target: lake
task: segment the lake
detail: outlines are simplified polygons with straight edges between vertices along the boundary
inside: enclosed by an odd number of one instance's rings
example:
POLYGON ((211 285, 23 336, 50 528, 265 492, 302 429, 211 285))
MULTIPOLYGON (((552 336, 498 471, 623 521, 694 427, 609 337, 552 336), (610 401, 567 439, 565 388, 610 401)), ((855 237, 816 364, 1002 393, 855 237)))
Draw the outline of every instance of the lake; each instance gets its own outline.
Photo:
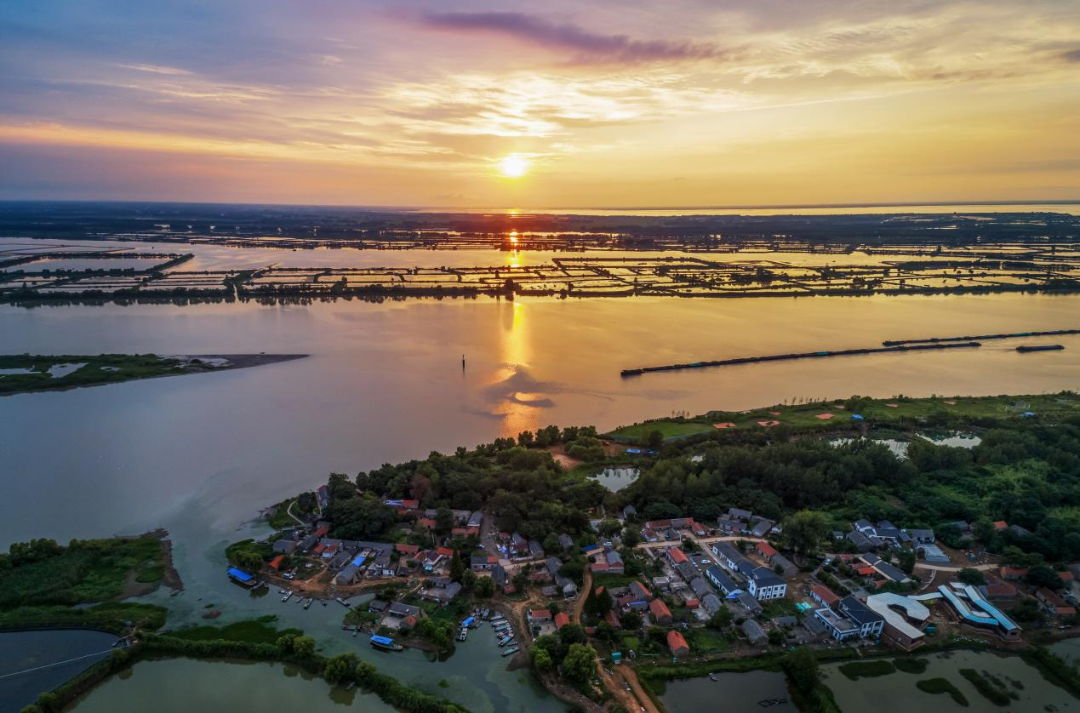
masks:
MULTIPOLYGON (((578 301, 549 299, 344 302, 268 306, 256 304, 52 306, 29 309, 0 305, 0 336, 4 353, 309 353, 306 359, 255 368, 0 398, 0 451, 5 455, 0 488, 0 547, 35 537, 85 538, 167 527, 186 592, 168 600, 177 621, 197 622, 207 602, 223 610, 223 622, 271 612, 315 634, 327 654, 358 647, 365 657, 378 655, 337 631, 342 612, 320 607, 283 611, 278 597, 256 599, 225 581, 223 547, 232 541, 267 532, 256 520, 260 508, 320 484, 331 470, 352 473, 547 425, 593 424, 602 429, 680 411, 735 410, 803 398, 1055 391, 1080 388, 1080 337, 1062 337, 1063 352, 1020 355, 1007 343, 989 343, 980 350, 886 355, 754 365, 620 378, 620 369, 698 359, 872 346, 886 339, 1072 327, 1080 310, 1080 296, 984 296, 689 300, 646 298, 578 301)), ((432 692, 440 677, 456 682, 444 695, 465 695, 472 710, 558 710, 557 701, 536 690, 528 674, 508 671, 496 652, 476 660, 471 636, 466 649, 439 665, 414 652, 378 660, 379 668, 432 692)))
POLYGON ((241 711, 304 711, 308 713, 337 713, 354 706, 366 712, 391 713, 396 709, 383 703, 377 696, 330 685, 321 678, 314 677, 295 666, 277 663, 259 663, 224 660, 171 659, 143 661, 102 683, 68 709, 80 713, 114 713, 118 711, 153 711, 157 713, 237 713, 241 711))
POLYGON ((914 710, 955 711, 986 711, 999 710, 1022 711, 1057 711, 1076 710, 1080 704, 1069 692, 1046 681, 1038 670, 1019 657, 1001 655, 991 652, 957 651, 925 655, 929 665, 924 673, 915 674, 898 671, 889 675, 851 681, 838 670, 840 663, 821 666, 826 685, 833 691, 836 702, 842 711, 873 711, 877 713, 908 713, 914 710), (1004 709, 996 707, 976 690, 973 684, 959 674, 959 669, 970 669, 997 677, 1016 698, 1004 709), (969 707, 958 705, 949 694, 930 694, 916 688, 916 682, 940 677, 946 679, 962 693, 969 703, 969 707))
POLYGON ((670 713, 711 713, 720 710, 732 713, 747 713, 765 710, 781 713, 793 713, 798 710, 790 701, 785 676, 782 672, 751 671, 744 673, 727 673, 717 674, 717 680, 713 681, 707 677, 667 682, 665 693, 659 698, 670 713))
POLYGON ((110 654, 117 637, 109 633, 86 630, 38 630, 0 632, 0 678, 0 711, 17 711, 33 702, 41 692, 57 687, 110 654))

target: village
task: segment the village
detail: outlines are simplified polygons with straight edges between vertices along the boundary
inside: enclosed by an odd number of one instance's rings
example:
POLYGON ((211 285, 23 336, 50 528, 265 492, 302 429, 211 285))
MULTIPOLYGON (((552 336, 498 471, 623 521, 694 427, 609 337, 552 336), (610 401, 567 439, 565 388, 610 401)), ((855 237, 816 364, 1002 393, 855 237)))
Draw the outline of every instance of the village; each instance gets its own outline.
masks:
MULTIPOLYGON (((813 555, 784 554, 784 525, 735 506, 710 524, 687 517, 644 521, 630 504, 614 518, 592 520, 590 537, 561 534, 542 543, 515 532, 497 532, 490 513, 451 509, 452 529, 437 537, 439 513, 414 499, 385 499, 382 504, 394 510, 403 532, 426 544, 341 540, 329 536, 333 524, 314 516, 311 523, 281 532, 269 542, 273 554, 258 574, 230 568, 230 577, 243 586, 274 585, 290 600, 337 602, 348 609, 343 627, 354 635, 368 630, 372 646, 401 650, 401 643, 424 646, 413 633, 426 617, 453 623, 459 642, 494 613, 493 630, 507 657, 558 635, 567 627, 579 627, 597 653, 598 675, 610 690, 646 703, 635 691, 633 673, 620 665, 641 660, 687 662, 758 655, 795 645, 824 650, 845 647, 908 653, 936 640, 961 637, 1002 649, 1023 647, 1024 625, 1006 611, 1029 610, 1028 620, 1046 620, 1055 637, 1074 633, 1077 566, 1057 573, 1057 582, 1031 584, 1028 569, 1008 565, 979 547, 967 522, 946 523, 952 541, 958 536, 965 549, 947 548, 929 528, 901 528, 888 521, 855 520, 848 531, 829 531, 813 555), (375 596, 352 609, 352 599, 373 592, 375 596)), ((325 485, 315 493, 323 509, 329 502, 325 485)))

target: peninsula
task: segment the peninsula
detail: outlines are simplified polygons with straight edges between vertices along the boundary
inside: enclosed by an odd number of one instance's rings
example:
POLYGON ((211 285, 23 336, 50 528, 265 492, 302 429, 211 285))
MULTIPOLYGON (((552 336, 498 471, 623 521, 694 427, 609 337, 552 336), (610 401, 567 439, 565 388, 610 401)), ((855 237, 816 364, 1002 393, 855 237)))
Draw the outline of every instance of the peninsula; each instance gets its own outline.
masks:
POLYGON ((205 355, 103 354, 94 356, 82 355, 23 355, 0 355, 0 396, 36 391, 59 390, 116 383, 133 380, 238 369, 289 361, 306 357, 302 354, 239 354, 205 355))

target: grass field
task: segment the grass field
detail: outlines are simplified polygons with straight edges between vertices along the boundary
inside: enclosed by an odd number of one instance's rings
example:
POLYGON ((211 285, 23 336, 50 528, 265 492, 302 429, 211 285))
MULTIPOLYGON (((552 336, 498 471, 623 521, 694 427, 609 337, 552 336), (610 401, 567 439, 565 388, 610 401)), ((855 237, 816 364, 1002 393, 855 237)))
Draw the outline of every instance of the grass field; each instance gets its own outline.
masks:
POLYGON ((737 429, 762 430, 760 422, 777 421, 798 430, 837 430, 858 428, 864 425, 877 428, 894 426, 901 429, 921 426, 946 428, 952 423, 986 423, 1035 418, 1044 421, 1054 421, 1073 416, 1080 416, 1080 396, 1069 391, 1057 394, 981 397, 947 397, 875 399, 862 399, 847 404, 854 410, 845 409, 843 400, 792 405, 778 405, 741 412, 714 412, 689 419, 661 419, 618 428, 609 434, 638 442, 647 437, 653 431, 660 431, 666 440, 717 430, 714 425, 730 423, 737 429), (818 418, 823 414, 831 414, 831 419, 818 418), (1035 417, 1021 416, 1026 412, 1034 413, 1035 417), (857 413, 863 420, 851 418, 857 413))

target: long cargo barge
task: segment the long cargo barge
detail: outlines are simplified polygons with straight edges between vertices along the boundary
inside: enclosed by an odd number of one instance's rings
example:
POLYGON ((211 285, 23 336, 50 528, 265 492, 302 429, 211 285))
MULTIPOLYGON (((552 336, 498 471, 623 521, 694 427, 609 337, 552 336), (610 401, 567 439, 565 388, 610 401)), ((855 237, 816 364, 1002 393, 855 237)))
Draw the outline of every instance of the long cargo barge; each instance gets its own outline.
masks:
POLYGON ((621 370, 621 377, 639 376, 646 373, 759 363, 803 359, 808 359, 888 353, 896 353, 963 348, 976 348, 982 345, 976 341, 962 343, 926 344, 827 351, 735 358, 722 360, 705 361, 661 366, 621 370))
POLYGON ((1080 334, 1080 329, 1063 329, 1059 330, 1037 331, 968 336, 942 337, 916 339, 882 341, 883 346, 891 346, 925 344, 936 344, 946 342, 984 341, 1017 338, 1053 336, 1080 334))

